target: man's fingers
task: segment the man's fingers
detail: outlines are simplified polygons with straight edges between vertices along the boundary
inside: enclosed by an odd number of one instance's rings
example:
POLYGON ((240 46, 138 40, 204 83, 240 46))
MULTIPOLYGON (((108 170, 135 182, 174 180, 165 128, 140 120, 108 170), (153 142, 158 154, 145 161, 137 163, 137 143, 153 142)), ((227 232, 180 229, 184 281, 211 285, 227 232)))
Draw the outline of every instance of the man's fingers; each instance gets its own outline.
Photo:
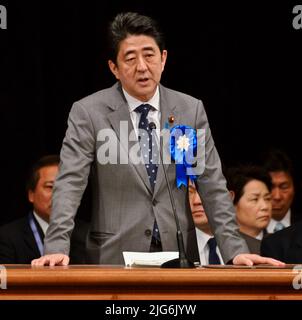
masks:
POLYGON ((56 265, 57 262, 59 264, 60 263, 60 259, 59 259, 56 257, 50 257, 49 260, 49 266, 51 266, 51 267, 56 265))
POLYGON ((53 254, 49 255, 46 255, 41 257, 37 259, 32 260, 31 265, 34 266, 43 266, 48 265, 50 266, 61 265, 65 266, 69 264, 69 258, 67 255, 61 254, 53 254))
POLYGON ((43 256, 40 258, 32 260, 31 265, 34 266, 43 266, 48 264, 47 261, 47 257, 45 256, 43 256))
POLYGON ((266 264, 274 266, 282 266, 286 265, 282 262, 278 260, 272 258, 264 257, 261 256, 256 254, 239 254, 234 258, 233 263, 236 265, 244 265, 251 266, 255 264, 266 264))
POLYGON ((285 265, 284 263, 278 260, 272 258, 260 256, 260 255, 253 254, 251 255, 250 256, 251 261, 252 260, 254 264, 267 264, 275 266, 281 266, 285 265))
POLYGON ((40 258, 32 260, 31 265, 34 266, 40 266, 45 265, 45 258, 43 257, 40 258))
POLYGON ((247 257, 251 255, 249 254, 240 254, 236 256, 233 260, 233 264, 236 265, 243 265, 252 266, 253 264, 252 260, 247 257))
POLYGON ((67 266, 69 264, 69 260, 70 260, 68 256, 64 255, 64 257, 62 263, 63 266, 67 266))
POLYGON ((57 255, 50 258, 49 266, 53 266, 57 265, 66 266, 69 264, 69 257, 65 255, 61 254, 63 255, 57 255))
POLYGON ((248 258, 243 257, 245 258, 244 259, 245 265, 249 266, 253 266, 254 264, 253 260, 252 260, 248 258))
POLYGON ((283 266, 286 264, 278 260, 271 258, 263 257, 264 261, 265 262, 260 262, 262 263, 269 264, 275 266, 283 266))

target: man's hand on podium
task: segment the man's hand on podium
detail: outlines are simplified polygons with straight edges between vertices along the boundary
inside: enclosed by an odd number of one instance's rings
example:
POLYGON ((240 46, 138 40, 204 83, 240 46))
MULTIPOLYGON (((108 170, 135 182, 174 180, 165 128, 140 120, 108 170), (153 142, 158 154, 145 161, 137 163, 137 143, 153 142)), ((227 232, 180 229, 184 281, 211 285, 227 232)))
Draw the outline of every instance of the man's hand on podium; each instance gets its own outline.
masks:
POLYGON ((70 260, 68 256, 63 254, 47 254, 49 255, 45 255, 37 259, 32 260, 31 265, 34 266, 43 266, 47 265, 52 266, 58 265, 59 266, 66 266, 69 264, 69 260, 70 260))
POLYGON ((274 266, 283 266, 286 264, 278 260, 272 258, 264 257, 261 256, 256 254, 238 254, 233 260, 233 264, 236 265, 242 265, 251 266, 259 264, 266 264, 274 266))
MULTIPOLYGON (((264 257, 261 256, 256 254, 238 254, 233 260, 233 265, 242 265, 251 266, 259 264, 265 264, 275 266, 283 266, 286 265, 282 262, 278 260, 272 258, 264 257)), ((41 257, 37 259, 32 260, 31 265, 34 266, 43 266, 47 265, 52 266, 58 265, 59 266, 65 266, 69 264, 69 258, 67 255, 61 254, 50 254, 41 257)))

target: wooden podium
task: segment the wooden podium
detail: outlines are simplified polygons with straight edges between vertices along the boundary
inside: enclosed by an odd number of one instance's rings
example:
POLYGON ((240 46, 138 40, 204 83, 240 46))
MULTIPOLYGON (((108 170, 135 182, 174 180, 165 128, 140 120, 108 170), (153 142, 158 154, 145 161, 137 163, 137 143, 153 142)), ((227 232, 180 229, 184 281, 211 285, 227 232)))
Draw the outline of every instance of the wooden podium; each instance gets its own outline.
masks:
POLYGON ((0 300, 134 300, 226 300, 275 300, 279 299, 284 300, 302 300, 302 289, 294 289, 293 281, 301 283, 301 271, 290 268, 281 269, 255 268, 238 268, 234 267, 220 268, 176 269, 144 268, 126 268, 122 266, 99 266, 95 265, 56 267, 32 267, 28 265, 6 265, 7 283, 7 289, 0 289, 0 300))

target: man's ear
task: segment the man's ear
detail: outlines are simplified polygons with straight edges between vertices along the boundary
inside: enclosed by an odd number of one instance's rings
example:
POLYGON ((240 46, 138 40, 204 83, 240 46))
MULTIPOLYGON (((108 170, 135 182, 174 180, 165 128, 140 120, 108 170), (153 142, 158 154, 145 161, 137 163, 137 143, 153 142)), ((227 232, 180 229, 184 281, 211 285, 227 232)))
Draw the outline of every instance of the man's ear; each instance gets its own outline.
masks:
POLYGON ((119 74, 117 65, 111 60, 108 60, 108 65, 112 73, 113 73, 117 80, 119 80, 119 74))
POLYGON ((167 50, 163 50, 161 58, 162 62, 162 70, 163 72, 166 63, 167 57, 167 50))
POLYGON ((28 199, 30 203, 33 203, 34 201, 34 192, 31 190, 29 190, 28 193, 28 199))
POLYGON ((234 201, 235 197, 235 192, 231 190, 229 192, 232 202, 234 201))

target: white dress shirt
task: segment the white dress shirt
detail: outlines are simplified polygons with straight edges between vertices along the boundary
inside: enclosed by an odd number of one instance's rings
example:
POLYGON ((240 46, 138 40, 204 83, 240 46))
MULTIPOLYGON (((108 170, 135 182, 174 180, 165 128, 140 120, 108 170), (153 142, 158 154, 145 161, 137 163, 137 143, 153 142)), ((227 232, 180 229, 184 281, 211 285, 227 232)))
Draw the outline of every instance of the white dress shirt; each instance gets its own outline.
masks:
POLYGON ((269 224, 267 228, 267 232, 270 233, 274 233, 274 229, 275 229, 277 223, 280 222, 286 227, 290 226, 291 212, 290 208, 282 220, 278 221, 272 218, 271 219, 269 224))
MULTIPOLYGON (((209 239, 213 237, 214 236, 211 236, 197 228, 196 227, 196 232, 198 247, 200 260, 200 264, 203 265, 208 265, 209 263, 209 248, 207 243, 209 239)), ((219 249, 217 245, 216 250, 216 251, 220 260, 221 264, 225 264, 224 263, 219 249)))

